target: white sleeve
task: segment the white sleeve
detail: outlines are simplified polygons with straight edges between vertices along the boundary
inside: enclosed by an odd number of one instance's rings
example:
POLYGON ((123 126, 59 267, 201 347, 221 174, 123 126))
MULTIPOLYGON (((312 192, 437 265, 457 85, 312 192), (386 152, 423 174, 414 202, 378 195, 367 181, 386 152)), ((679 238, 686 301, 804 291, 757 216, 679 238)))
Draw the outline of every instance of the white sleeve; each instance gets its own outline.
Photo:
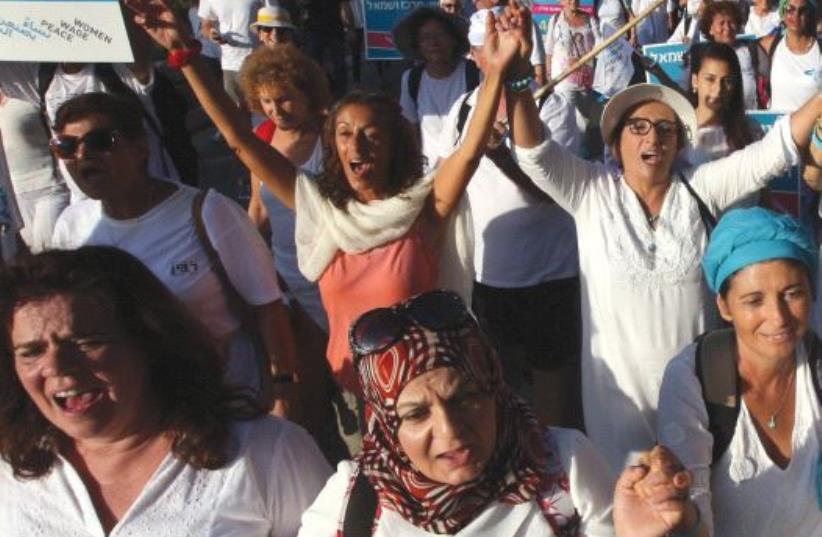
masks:
POLYGON ((411 69, 408 69, 402 74, 400 87, 401 85, 400 104, 403 115, 407 120, 414 124, 418 124, 420 121, 418 114, 417 108, 409 92, 409 80, 411 69))
POLYGON ((530 59, 532 65, 544 65, 546 62, 546 53, 543 46, 542 36, 536 23, 532 21, 532 39, 533 47, 530 59))
POLYGON ((554 41, 553 37, 555 32, 554 33, 554 29, 556 22, 557 17, 555 14, 550 20, 547 28, 546 33, 543 39, 544 47, 544 52, 546 56, 553 56, 554 41))
POLYGON ((532 180, 534 184, 554 199, 560 207, 573 216, 595 181, 606 180, 609 175, 607 168, 601 164, 581 159, 546 136, 546 140, 534 147, 527 149, 514 146, 514 155, 521 168, 532 180))
POLYGON ((711 503, 710 478, 713 444, 713 438, 708 429, 708 418, 699 381, 695 373, 695 344, 691 344, 669 363, 665 372, 660 392, 657 417, 657 434, 659 443, 669 448, 692 474, 694 482, 691 491, 691 497, 700 509, 702 519, 712 536, 713 533, 713 517, 711 503))
POLYGON ((784 116, 778 120, 762 140, 753 143, 722 158, 685 171, 694 188, 709 206, 720 212, 739 199, 765 186, 772 179, 799 162, 798 150, 792 138, 790 126, 790 117, 784 116))
POLYGON ((199 6, 198 11, 198 15, 200 19, 216 21, 217 17, 213 11, 210 4, 210 0, 201 0, 199 6))
POLYGON ((239 294, 251 305, 265 305, 280 299, 282 295, 277 282, 276 271, 272 254, 251 222, 247 214, 237 204, 217 192, 210 191, 206 197, 203 207, 203 218, 208 235, 223 264, 229 279, 239 294))
POLYGON ((572 429, 564 429, 551 427, 551 433, 557 442, 563 466, 569 478, 570 492, 574 505, 581 517, 581 535, 588 537, 614 537, 612 517, 613 496, 616 480, 611 469, 587 437, 580 432, 572 429))
POLYGON ((560 94, 555 93, 549 96, 539 111, 540 118, 550 133, 551 139, 561 146, 578 155, 582 136, 576 121, 575 110, 572 104, 560 94))
POLYGON ((328 481, 312 505, 303 513, 300 530, 298 537, 334 537, 338 535, 338 526, 344 506, 345 497, 356 465, 351 461, 343 461, 338 464, 337 471, 328 481))
POLYGON ((20 62, 0 61, 0 94, 25 101, 38 106, 40 105, 40 101, 37 89, 37 80, 39 67, 39 63, 33 62, 20 62))

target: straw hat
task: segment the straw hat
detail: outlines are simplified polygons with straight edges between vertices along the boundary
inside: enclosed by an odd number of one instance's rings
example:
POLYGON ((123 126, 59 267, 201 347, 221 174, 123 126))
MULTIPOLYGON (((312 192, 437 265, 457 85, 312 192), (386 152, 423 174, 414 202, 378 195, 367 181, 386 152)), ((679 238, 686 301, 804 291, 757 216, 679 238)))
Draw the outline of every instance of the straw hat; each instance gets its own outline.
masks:
POLYGON ((296 31, 297 27, 293 23, 289 12, 285 9, 279 6, 264 6, 259 9, 257 13, 257 20, 249 26, 254 32, 259 27, 285 28, 296 31))
POLYGON ((460 17, 451 15, 436 7, 423 6, 413 11, 396 25, 392 32, 395 46, 403 55, 406 59, 417 60, 423 60, 419 53, 417 45, 417 34, 421 26, 430 20, 438 20, 453 38, 455 43, 454 57, 464 56, 470 49, 467 38, 468 25, 466 21, 460 17))

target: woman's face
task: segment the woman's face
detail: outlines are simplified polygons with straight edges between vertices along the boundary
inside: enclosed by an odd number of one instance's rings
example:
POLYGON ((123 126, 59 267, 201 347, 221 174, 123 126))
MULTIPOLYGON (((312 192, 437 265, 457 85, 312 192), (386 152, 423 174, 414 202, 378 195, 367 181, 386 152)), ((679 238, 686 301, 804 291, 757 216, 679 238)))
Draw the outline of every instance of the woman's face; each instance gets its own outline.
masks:
POLYGON ((570 14, 574 12, 578 9, 579 5, 579 0, 561 0, 561 6, 566 13, 570 14))
POLYGON ((312 113, 310 105, 305 95, 295 92, 288 88, 277 86, 260 88, 259 93, 260 105, 265 116, 273 121, 278 129, 285 130, 297 130, 305 126, 310 121, 312 113))
POLYGON ((670 180, 670 173, 679 148, 677 133, 677 118, 673 110, 667 105, 659 101, 650 101, 639 106, 630 113, 617 143, 617 158, 622 164, 626 177, 646 183, 657 183, 670 180), (655 125, 642 134, 649 122, 655 125))
POLYGON ((148 146, 145 139, 131 140, 115 129, 111 120, 100 114, 92 114, 82 119, 66 124, 60 134, 82 140, 92 132, 92 136, 103 135, 110 135, 108 139, 113 141, 107 149, 98 149, 90 148, 88 143, 80 143, 74 157, 64 161, 68 170, 83 193, 91 199, 107 201, 120 197, 126 192, 132 192, 135 186, 143 184, 147 181, 147 172, 148 146))
POLYGON ((417 34, 417 40, 419 52, 426 63, 435 64, 447 64, 454 60, 454 51, 455 43, 453 37, 439 20, 431 19, 421 25, 417 34))
POLYGON ((733 81, 731 69, 727 62, 711 58, 705 58, 702 63, 699 72, 692 74, 692 87, 697 93, 699 108, 706 108, 717 113, 725 106, 732 93, 733 87, 733 81))
POLYGON ((709 31, 710 34, 716 42, 732 45, 735 41, 738 30, 735 20, 730 14, 724 13, 717 13, 713 18, 709 31))
POLYGON ((366 202, 381 199, 384 195, 389 179, 393 148, 392 137, 376 110, 369 105, 354 103, 345 106, 338 111, 335 118, 335 145, 346 179, 360 201, 366 202))
POLYGON ((457 485, 468 482, 480 476, 494 452, 496 445, 497 428, 496 423, 496 406, 492 396, 479 390, 474 382, 465 380, 455 369, 446 367, 432 370, 412 380, 399 395, 397 405, 400 424, 397 436, 401 447, 415 468, 428 478, 436 482, 457 485))
POLYGON ((262 44, 269 48, 273 48, 279 45, 295 42, 293 30, 288 28, 259 26, 257 30, 258 38, 262 44))
POLYGON ((146 356, 131 340, 116 320, 113 308, 92 298, 57 295, 17 307, 13 315, 10 334, 13 350, 15 371, 25 391, 45 418, 65 435, 76 441, 111 442, 144 431, 153 407, 149 390, 149 375, 146 356))
POLYGON ((773 260, 749 265, 731 277, 730 284, 725 297, 718 296, 717 301, 722 317, 734 325, 741 352, 746 350, 746 355, 765 360, 778 360, 792 357, 797 344, 807 330, 813 298, 807 270, 797 262, 782 260, 773 260))
POLYGON ((799 34, 804 34, 806 28, 808 24, 807 18, 812 16, 807 0, 789 0, 783 15, 783 21, 787 30, 799 34))

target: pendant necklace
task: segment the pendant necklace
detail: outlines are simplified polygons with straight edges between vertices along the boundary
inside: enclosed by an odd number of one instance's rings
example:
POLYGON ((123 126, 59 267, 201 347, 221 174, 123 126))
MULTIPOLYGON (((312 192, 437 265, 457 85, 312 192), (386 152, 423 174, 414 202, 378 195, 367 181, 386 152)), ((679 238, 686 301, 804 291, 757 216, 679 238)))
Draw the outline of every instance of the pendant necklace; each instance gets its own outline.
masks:
POLYGON ((767 427, 772 430, 776 428, 777 424, 776 419, 783 409, 786 402, 788 393, 793 383, 795 376, 795 367, 790 378, 787 386, 783 393, 781 401, 776 411, 772 414, 767 422, 767 427))

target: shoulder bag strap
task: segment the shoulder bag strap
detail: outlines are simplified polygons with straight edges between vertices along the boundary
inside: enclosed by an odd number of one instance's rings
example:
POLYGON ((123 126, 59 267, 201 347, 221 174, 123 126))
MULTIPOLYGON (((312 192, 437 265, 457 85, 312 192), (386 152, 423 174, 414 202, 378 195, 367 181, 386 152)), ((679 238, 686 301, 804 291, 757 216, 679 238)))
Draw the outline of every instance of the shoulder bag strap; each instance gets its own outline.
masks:
POLYGON ((717 220, 706 204, 689 183, 681 174, 677 175, 691 196, 697 204, 701 220, 706 230, 707 237, 710 238, 712 232, 717 224, 717 220))
POLYGON ((418 64, 411 68, 408 79, 408 86, 409 94, 416 108, 418 108, 418 99, 423 69, 424 68, 422 64, 418 64))
POLYGON ((359 469, 354 479, 346 505, 342 528, 342 537, 370 537, 374 531, 378 502, 377 493, 363 472, 359 469))

